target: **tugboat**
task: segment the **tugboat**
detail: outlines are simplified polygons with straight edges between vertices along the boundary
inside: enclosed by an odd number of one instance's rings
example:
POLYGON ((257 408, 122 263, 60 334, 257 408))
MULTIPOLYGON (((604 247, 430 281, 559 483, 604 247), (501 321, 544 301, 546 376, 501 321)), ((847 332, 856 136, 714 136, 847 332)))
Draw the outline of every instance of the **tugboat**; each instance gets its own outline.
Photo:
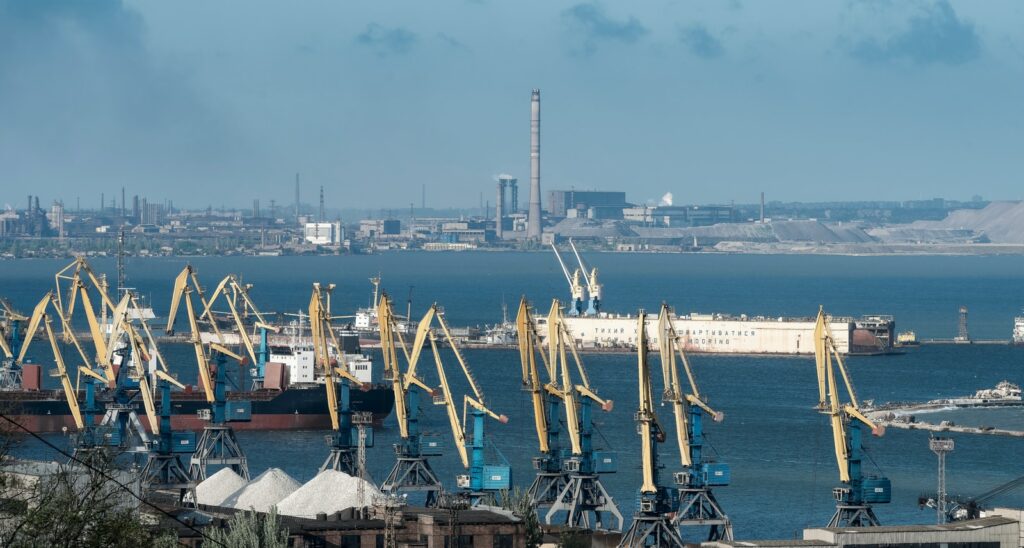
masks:
POLYGON ((918 340, 914 331, 901 331, 897 337, 896 346, 900 347, 919 346, 920 342, 918 340))

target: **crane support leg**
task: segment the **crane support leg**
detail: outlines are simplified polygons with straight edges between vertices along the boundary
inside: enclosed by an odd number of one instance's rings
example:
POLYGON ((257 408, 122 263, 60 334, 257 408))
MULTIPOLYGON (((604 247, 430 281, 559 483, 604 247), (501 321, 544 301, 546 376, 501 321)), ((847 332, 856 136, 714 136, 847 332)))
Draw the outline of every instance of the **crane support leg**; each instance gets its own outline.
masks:
POLYGON ((673 519, 673 523, 681 532, 687 528, 701 528, 710 527, 706 540, 711 541, 723 540, 728 541, 733 540, 733 530, 731 521, 722 509, 709 488, 693 488, 679 487, 680 498, 678 511, 673 519))
POLYGON ((841 504, 837 504, 836 510, 827 527, 864 527, 879 526, 880 522, 873 512, 871 505, 867 504, 841 504))
POLYGON ((568 483, 565 473, 560 472, 538 471, 531 485, 527 491, 528 496, 535 507, 542 506, 548 506, 556 502, 568 483))
POLYGON ((425 507, 436 507, 438 498, 442 488, 441 482, 431 468, 427 459, 421 456, 409 456, 399 455, 393 468, 381 486, 381 492, 387 495, 394 495, 404 491, 426 493, 425 507))
POLYGON ((667 516, 655 514, 636 514, 630 527, 623 535, 618 548, 628 548, 650 546, 673 548, 684 548, 683 541, 671 523, 667 516))
POLYGON ((624 520, 614 501, 601 482, 597 474, 572 474, 545 517, 545 522, 549 525, 553 524, 553 520, 559 512, 565 512, 563 524, 572 527, 590 528, 595 525, 598 529, 621 530, 624 520), (610 518, 608 523, 604 522, 606 514, 610 518), (615 520, 614 526, 609 522, 615 520))
POLYGON ((224 424, 206 426, 196 445, 196 449, 190 460, 189 477, 198 482, 206 479, 209 466, 227 466, 244 479, 249 480, 249 472, 246 458, 236 438, 233 428, 224 424))

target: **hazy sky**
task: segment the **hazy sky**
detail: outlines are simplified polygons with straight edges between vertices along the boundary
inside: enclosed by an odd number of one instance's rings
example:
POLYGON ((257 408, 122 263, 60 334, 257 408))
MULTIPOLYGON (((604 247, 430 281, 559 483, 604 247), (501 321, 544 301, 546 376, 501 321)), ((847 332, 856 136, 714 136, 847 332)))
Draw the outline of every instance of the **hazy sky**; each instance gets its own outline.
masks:
POLYGON ((156 0, 0 0, 0 202, 22 206, 28 193, 94 208, 102 191, 136 193, 184 206, 292 202, 294 172, 302 172, 304 201, 323 183, 330 208, 419 205, 421 183, 428 187, 427 206, 476 206, 481 190, 493 202, 493 176, 504 171, 519 177, 523 202, 528 189, 529 90, 542 88, 542 181, 545 188, 623 189, 631 201, 642 202, 672 191, 677 203, 754 202, 762 189, 770 199, 814 201, 947 197, 1024 198, 1024 3, 1016 0, 731 1, 579 2, 536 1, 156 0))

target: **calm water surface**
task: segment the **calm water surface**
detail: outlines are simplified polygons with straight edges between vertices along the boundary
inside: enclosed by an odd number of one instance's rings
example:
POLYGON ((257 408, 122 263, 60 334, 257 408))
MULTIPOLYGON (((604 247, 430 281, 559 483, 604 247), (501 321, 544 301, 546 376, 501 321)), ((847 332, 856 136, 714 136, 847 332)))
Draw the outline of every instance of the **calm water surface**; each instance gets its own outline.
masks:
MULTIPOLYGON (((915 329, 921 337, 950 337, 955 335, 958 305, 969 306, 971 334, 978 338, 1009 338, 1013 317, 1024 303, 1024 257, 859 257, 588 254, 587 259, 601 270, 607 309, 618 311, 653 310, 664 300, 682 311, 811 316, 821 302, 834 314, 894 314, 900 329, 915 329)), ((702 389, 727 420, 708 426, 709 441, 719 459, 732 465, 733 483, 715 492, 735 523, 737 538, 793 537, 804 527, 824 524, 832 514, 831 489, 838 479, 827 421, 812 410, 817 394, 811 358, 694 356, 692 360, 702 389)), ((503 296, 512 308, 521 293, 540 303, 566 294, 564 278, 550 253, 410 253, 352 257, 192 258, 206 286, 232 271, 255 285, 253 295, 265 311, 294 311, 305 305, 312 280, 337 283, 335 312, 363 307, 370 301, 368 277, 379 273, 402 309, 412 286, 414 316, 434 300, 444 305, 452 324, 484 324, 499 321, 503 296)), ((1006 379, 1024 383, 1024 348, 996 345, 926 346, 895 356, 849 358, 859 397, 878 401, 930 399, 968 394, 1006 379)), ((629 515, 639 478, 637 435, 631 418, 637 405, 635 355, 586 355, 594 386, 617 403, 613 412, 599 415, 603 446, 620 451, 620 471, 605 481, 624 514, 629 515)), ((487 423, 487 433, 513 466, 515 483, 527 485, 531 480, 530 458, 536 449, 528 396, 519 389, 519 365, 516 351, 466 351, 492 408, 511 417, 509 424, 487 423)), ((926 433, 892 429, 882 438, 868 440, 868 472, 889 475, 894 485, 894 503, 875 507, 880 519, 887 524, 932 522, 935 513, 917 508, 917 496, 935 489, 935 457, 928 449, 926 433)), ((969 496, 1024 474, 1020 456, 1024 439, 956 435, 957 448, 948 461, 950 491, 969 496)), ((254 474, 276 465, 301 481, 311 478, 326 455, 322 432, 239 432, 254 474)), ((0 261, 0 293, 26 312, 52 284, 52 273, 68 261, 0 261)), ((128 281, 151 299, 159 315, 166 310, 172 280, 185 259, 131 260, 128 281)), ((389 470, 398 429, 391 418, 378 433, 368 466, 379 481, 389 470)), ((1024 412, 1001 410, 997 413, 952 412, 954 421, 1024 429, 1024 412)), ((195 382, 195 367, 188 348, 171 345, 165 351, 183 382, 195 382)), ((444 482, 452 485, 459 468, 455 452, 431 461, 444 482)), ((450 435, 441 410, 425 406, 427 428, 450 435)), ((660 449, 666 480, 679 461, 672 440, 660 449)), ((27 455, 49 457, 43 445, 27 442, 18 450, 27 455)), ((996 502, 1024 506, 1023 494, 1011 494, 996 502)), ((452 368, 448 373, 456 390, 466 389, 452 368)), ((96 269, 112 273, 112 261, 96 261, 96 269)), ((432 366, 423 373, 431 384, 437 384, 432 366)), ((661 406, 662 420, 671 421, 668 408, 661 406)))

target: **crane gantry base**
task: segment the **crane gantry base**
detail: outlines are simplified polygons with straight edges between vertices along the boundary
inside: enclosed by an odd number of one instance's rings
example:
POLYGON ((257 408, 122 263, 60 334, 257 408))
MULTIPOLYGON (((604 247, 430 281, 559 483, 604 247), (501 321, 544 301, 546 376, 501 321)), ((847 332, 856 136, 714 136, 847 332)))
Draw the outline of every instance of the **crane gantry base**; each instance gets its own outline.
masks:
POLYGON ((188 473, 178 455, 150 454, 140 476, 142 488, 145 493, 163 490, 172 491, 176 489, 179 493, 179 503, 193 503, 197 500, 195 492, 196 482, 190 478, 188 473))
POLYGON ((236 438, 233 428, 222 424, 206 426, 196 446, 195 451, 191 457, 188 476, 193 480, 199 482, 206 479, 208 465, 226 465, 247 481, 250 479, 247 460, 236 438))
POLYGON ((617 547, 622 548, 628 548, 648 546, 683 548, 685 544, 676 530, 672 525, 667 515, 653 514, 636 514, 630 527, 623 535, 617 547))
POLYGON ((351 476, 360 476, 359 468, 357 464, 357 456, 353 450, 346 448, 338 448, 336 447, 331 449, 330 453, 321 467, 319 471, 331 470, 343 472, 351 476))
POLYGON ((151 441, 149 435, 142 424, 132 403, 109 403, 99 428, 101 430, 107 430, 120 432, 120 440, 119 447, 130 452, 143 453, 147 452, 151 441))
POLYGON ((426 497, 425 507, 436 507, 439 495, 443 489, 440 481, 424 457, 398 456, 393 468, 381 486, 381 492, 386 495, 394 495, 403 491, 426 492, 426 497))
POLYGON ((866 527, 879 526, 880 522, 874 513, 870 504, 859 504, 839 503, 836 507, 836 511, 826 527, 866 527))
POLYGON ((601 529, 620 530, 624 522, 623 517, 614 501, 601 482, 596 474, 572 474, 545 516, 545 523, 551 525, 555 516, 560 512, 566 512, 565 519, 561 523, 571 527, 579 527, 590 528, 594 526, 601 529), (616 521, 615 527, 606 527, 603 517, 607 514, 616 521))
POLYGON ((556 472, 539 471, 527 492, 534 507, 543 506, 548 506, 555 503, 559 499, 559 495, 565 488, 567 484, 566 474, 563 472, 556 472))
POLYGON ((698 528, 711 527, 706 540, 711 541, 723 540, 728 541, 733 540, 733 530, 731 521, 721 508, 710 489, 706 488, 679 487, 679 509, 672 521, 673 525, 679 528, 698 528))

